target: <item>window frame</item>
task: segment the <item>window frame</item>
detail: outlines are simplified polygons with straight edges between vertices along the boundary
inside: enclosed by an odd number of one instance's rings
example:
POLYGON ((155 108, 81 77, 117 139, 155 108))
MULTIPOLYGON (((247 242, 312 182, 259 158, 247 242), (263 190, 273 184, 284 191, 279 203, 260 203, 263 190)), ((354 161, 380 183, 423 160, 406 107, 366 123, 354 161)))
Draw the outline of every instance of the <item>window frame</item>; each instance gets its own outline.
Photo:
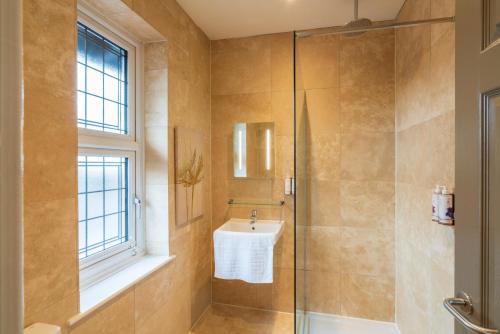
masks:
POLYGON ((143 75, 142 62, 143 49, 141 44, 123 32, 109 24, 88 8, 79 5, 77 21, 113 42, 127 51, 128 94, 127 109, 128 125, 127 134, 118 134, 95 130, 78 127, 78 155, 113 156, 128 157, 129 178, 128 189, 129 197, 128 205, 129 215, 129 241, 82 259, 78 259, 80 270, 80 288, 85 289, 139 260, 145 253, 145 222, 140 205, 143 193, 144 183, 144 146, 142 138, 143 134, 142 82, 143 75))
POLYGON ((127 134, 120 134, 84 128, 78 127, 79 136, 85 136, 84 139, 89 139, 89 137, 101 136, 110 140, 116 140, 124 142, 132 142, 137 141, 136 128, 137 128, 136 105, 136 95, 138 92, 136 88, 136 83, 137 77, 136 72, 139 66, 136 57, 137 48, 141 46, 123 37, 120 32, 114 31, 110 26, 106 26, 92 17, 85 13, 79 7, 78 17, 77 21, 111 41, 127 51, 127 55, 128 91, 127 116, 129 128, 127 134))

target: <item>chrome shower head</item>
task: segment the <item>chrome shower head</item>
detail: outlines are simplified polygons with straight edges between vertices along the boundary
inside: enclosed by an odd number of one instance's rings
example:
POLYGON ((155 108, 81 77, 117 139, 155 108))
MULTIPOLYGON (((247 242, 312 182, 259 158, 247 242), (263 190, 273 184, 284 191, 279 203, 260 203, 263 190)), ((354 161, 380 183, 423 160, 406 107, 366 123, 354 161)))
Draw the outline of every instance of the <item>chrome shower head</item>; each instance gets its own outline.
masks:
MULTIPOLYGON (((372 22, 370 19, 364 18, 358 18, 359 11, 358 10, 358 1, 360 0, 354 0, 354 19, 343 26, 347 29, 354 28, 363 28, 372 26, 372 22)), ((352 32, 344 34, 347 36, 356 36, 365 33, 362 31, 359 32, 352 32)))

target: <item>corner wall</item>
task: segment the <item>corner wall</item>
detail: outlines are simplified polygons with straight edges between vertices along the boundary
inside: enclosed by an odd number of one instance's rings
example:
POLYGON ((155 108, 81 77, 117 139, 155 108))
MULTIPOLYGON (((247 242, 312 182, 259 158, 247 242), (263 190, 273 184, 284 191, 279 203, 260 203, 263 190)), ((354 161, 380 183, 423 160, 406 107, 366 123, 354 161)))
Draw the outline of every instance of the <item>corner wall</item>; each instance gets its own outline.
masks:
POLYGON ((282 213, 285 221, 285 228, 283 236, 275 247, 274 280, 273 284, 250 284, 237 280, 224 280, 213 278, 213 302, 280 311, 293 312, 294 304, 294 244, 293 197, 284 196, 284 178, 293 174, 293 33, 284 33, 244 38, 212 41, 212 146, 213 158, 212 162, 213 178, 212 188, 213 192, 213 230, 217 229, 229 218, 249 218, 252 208, 258 209, 258 219, 279 219, 282 213), (276 174, 274 179, 237 179, 233 177, 233 161, 232 157, 233 127, 236 122, 275 122, 275 148, 276 174), (286 205, 282 208, 271 209, 262 207, 242 206, 228 207, 229 198, 251 200, 261 202, 286 199, 286 205))
POLYGON ((24 227, 24 258, 25 326, 37 321, 61 323, 78 312, 77 210, 77 171, 76 167, 77 145, 76 110, 76 2, 72 0, 49 1, 39 0, 25 0, 23 4, 23 87, 24 91, 23 140, 23 176, 24 200, 23 205, 24 227))
MULTIPOLYGON (((396 321, 403 334, 448 334, 454 332, 453 318, 443 309, 442 300, 454 294, 454 228, 439 225, 431 221, 431 193, 436 184, 454 187, 454 114, 455 74, 454 49, 454 23, 445 23, 396 30, 396 126, 397 130, 396 239, 396 321)), ((407 0, 398 18, 401 21, 454 16, 454 0, 407 0)))

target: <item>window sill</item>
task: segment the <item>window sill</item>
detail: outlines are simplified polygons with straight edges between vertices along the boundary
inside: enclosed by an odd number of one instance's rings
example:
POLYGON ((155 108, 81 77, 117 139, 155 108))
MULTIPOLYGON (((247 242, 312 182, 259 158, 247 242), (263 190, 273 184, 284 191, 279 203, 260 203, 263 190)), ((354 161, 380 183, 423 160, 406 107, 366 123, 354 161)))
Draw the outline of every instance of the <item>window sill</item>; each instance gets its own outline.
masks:
POLYGON ((108 302, 136 284, 154 272, 168 264, 174 260, 176 256, 162 256, 144 255, 138 261, 113 275, 100 282, 85 289, 80 292, 80 313, 69 319, 68 323, 69 327, 73 326, 108 302))

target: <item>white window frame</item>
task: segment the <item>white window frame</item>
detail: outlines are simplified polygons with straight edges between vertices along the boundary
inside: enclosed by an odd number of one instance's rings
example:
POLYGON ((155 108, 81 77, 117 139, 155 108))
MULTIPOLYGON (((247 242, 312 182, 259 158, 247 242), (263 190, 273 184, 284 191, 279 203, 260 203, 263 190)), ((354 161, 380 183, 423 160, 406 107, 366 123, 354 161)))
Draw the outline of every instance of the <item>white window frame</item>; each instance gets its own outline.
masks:
POLYGON ((80 288, 85 289, 108 277, 127 266, 137 262, 145 252, 145 226, 140 208, 144 182, 143 174, 144 167, 143 120, 142 95, 142 80, 143 76, 142 61, 143 48, 141 44, 118 29, 109 24, 88 8, 78 5, 78 21, 121 47, 127 51, 128 81, 128 94, 127 109, 128 125, 127 134, 117 134, 78 127, 78 137, 79 155, 100 156, 119 156, 128 158, 129 174, 129 201, 128 205, 129 231, 129 241, 93 255, 79 261, 80 265, 80 288))

